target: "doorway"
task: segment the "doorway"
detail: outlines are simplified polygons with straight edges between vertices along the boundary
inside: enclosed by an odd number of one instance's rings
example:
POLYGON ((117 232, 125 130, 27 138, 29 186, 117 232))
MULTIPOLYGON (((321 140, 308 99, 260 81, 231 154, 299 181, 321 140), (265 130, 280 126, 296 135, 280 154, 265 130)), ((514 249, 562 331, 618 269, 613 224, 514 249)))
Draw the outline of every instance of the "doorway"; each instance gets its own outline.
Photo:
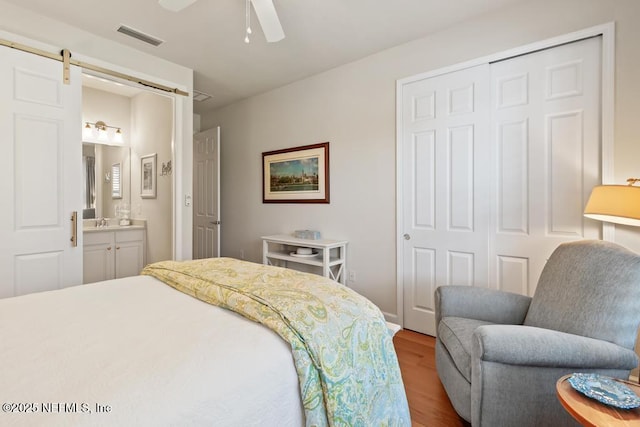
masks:
POLYGON ((194 194, 193 222, 194 226, 193 235, 193 258, 198 259, 220 257, 220 228, 221 224, 220 215, 220 127, 216 127, 194 135, 194 155, 193 166, 194 174, 193 178, 194 194))
POLYGON ((83 124, 91 126, 98 121, 105 123, 111 133, 102 140, 96 136, 83 136, 83 146, 85 153, 94 153, 95 177, 95 206, 89 206, 90 200, 85 199, 83 209, 95 208, 95 218, 116 218, 119 212, 126 211, 131 220, 142 219, 146 221, 145 263, 173 259, 175 253, 173 208, 175 204, 174 189, 174 166, 173 144, 175 108, 173 98, 103 76, 84 73, 83 78, 83 95, 82 108, 83 124), (153 161, 152 193, 143 190, 142 175, 142 166, 153 161), (115 142, 112 137, 116 129, 120 131, 121 142, 115 142), (116 182, 114 178, 118 178, 119 193, 112 191, 116 182), (114 164, 119 166, 119 173, 117 177, 113 173, 114 164))

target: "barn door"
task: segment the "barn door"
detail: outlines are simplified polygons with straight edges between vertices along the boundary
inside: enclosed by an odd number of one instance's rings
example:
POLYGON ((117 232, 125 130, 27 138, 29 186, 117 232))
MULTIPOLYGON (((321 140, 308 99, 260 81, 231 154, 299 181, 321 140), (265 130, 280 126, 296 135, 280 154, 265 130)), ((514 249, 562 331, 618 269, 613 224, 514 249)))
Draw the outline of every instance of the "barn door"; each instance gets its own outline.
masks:
POLYGON ((81 212, 81 70, 77 67, 71 66, 71 85, 63 84, 62 63, 5 47, 0 47, 0 151, 0 192, 3 202, 0 211, 0 297, 10 297, 34 292, 57 289, 82 283, 82 253, 81 228, 77 232, 78 246, 72 246, 72 211, 81 212))

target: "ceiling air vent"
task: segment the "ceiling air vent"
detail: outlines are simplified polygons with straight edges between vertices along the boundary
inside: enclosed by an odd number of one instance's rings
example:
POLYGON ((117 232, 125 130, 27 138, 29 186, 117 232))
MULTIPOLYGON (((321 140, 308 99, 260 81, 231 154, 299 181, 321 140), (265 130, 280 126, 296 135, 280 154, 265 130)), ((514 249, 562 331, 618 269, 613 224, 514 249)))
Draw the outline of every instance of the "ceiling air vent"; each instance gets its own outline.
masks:
POLYGON ((121 25, 117 30, 119 32, 126 35, 139 40, 157 47, 165 41, 160 39, 132 28, 125 25, 121 25))
POLYGON ((195 101, 202 102, 211 98, 211 95, 207 94, 208 93, 201 92, 194 89, 193 92, 193 100, 195 101))

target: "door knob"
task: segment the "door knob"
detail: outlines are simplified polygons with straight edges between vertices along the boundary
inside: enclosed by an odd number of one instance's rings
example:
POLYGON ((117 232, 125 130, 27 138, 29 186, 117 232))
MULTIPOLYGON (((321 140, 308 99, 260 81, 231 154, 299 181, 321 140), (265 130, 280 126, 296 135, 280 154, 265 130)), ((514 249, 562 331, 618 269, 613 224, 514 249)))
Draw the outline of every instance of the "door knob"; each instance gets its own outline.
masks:
POLYGON ((410 240, 411 238, 411 236, 410 235, 405 233, 403 237, 404 237, 405 240, 410 240))

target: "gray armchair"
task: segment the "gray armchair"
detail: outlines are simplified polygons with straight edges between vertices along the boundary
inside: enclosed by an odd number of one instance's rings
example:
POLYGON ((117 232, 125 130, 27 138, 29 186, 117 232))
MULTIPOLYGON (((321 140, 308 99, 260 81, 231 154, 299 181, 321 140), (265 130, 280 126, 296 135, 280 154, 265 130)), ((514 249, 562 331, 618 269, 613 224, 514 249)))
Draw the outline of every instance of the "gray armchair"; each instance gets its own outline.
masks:
POLYGON ((489 289, 460 286, 441 286, 435 291, 437 333, 436 346, 436 364, 438 374, 455 410, 475 427, 573 426, 577 424, 562 407, 556 396, 555 386, 557 379, 566 374, 577 372, 597 373, 618 378, 628 378, 630 370, 638 366, 638 359, 633 349, 640 323, 640 256, 617 245, 601 241, 586 240, 559 245, 545 265, 533 298, 489 289))

